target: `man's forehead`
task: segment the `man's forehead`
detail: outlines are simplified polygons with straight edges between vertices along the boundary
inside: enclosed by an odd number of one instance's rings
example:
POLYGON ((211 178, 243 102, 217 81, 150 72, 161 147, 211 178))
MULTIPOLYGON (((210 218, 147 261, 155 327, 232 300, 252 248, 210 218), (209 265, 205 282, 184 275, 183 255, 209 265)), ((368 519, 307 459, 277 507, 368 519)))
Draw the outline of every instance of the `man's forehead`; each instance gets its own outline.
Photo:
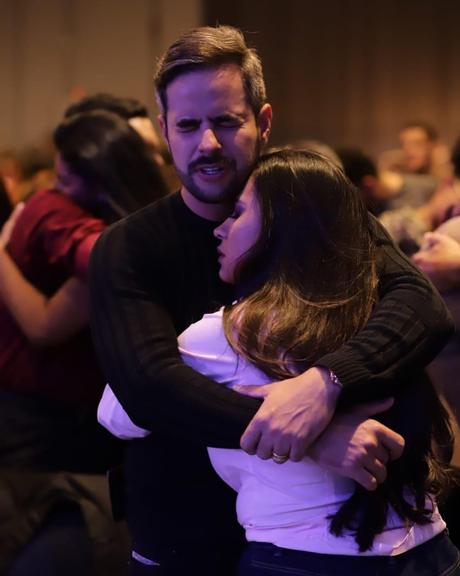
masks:
POLYGON ((205 115, 216 116, 228 113, 242 114, 248 112, 249 106, 244 88, 241 71, 236 65, 225 65, 219 67, 194 70, 181 74, 170 83, 166 90, 168 106, 168 113, 177 116, 189 116, 193 117, 205 115))
POLYGON ((425 130, 421 127, 417 127, 413 127, 405 128, 400 133, 400 140, 427 140, 429 139, 428 135, 425 130))

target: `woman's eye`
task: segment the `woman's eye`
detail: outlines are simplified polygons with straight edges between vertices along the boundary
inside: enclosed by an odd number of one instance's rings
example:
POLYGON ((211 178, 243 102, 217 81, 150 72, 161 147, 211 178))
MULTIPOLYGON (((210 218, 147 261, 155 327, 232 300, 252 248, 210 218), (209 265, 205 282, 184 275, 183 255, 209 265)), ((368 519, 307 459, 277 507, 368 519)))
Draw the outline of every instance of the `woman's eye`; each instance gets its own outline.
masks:
POLYGON ((237 219, 239 217, 240 213, 239 211, 235 209, 234 211, 233 209, 233 211, 229 217, 229 218, 233 219, 237 219))

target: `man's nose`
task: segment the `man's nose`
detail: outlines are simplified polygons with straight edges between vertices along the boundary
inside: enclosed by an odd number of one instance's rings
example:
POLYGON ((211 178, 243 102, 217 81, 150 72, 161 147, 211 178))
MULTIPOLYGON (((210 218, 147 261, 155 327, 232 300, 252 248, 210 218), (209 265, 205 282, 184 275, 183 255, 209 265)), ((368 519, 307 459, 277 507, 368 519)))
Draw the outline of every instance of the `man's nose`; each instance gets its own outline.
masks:
POLYGON ((221 145, 219 140, 216 134, 212 128, 206 128, 203 132, 199 146, 199 150, 204 153, 214 151, 221 149, 221 145))

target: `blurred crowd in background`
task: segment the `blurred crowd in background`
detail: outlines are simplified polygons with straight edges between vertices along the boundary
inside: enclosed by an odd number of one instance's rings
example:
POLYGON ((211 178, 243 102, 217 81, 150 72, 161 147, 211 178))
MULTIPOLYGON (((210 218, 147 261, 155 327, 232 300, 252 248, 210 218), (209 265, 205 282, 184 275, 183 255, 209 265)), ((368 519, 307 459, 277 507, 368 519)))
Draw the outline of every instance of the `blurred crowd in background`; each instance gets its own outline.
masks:
MULTIPOLYGON (((133 99, 106 94, 89 95, 69 106, 54 134, 39 147, 0 150, 0 222, 2 227, 0 263, 0 375, 1 436, 0 467, 28 470, 26 479, 4 473, 0 481, 17 487, 18 499, 9 505, 18 507, 17 539, 26 541, 43 521, 43 510, 48 510, 48 487, 41 485, 33 473, 46 471, 60 490, 67 491, 76 503, 86 499, 88 506, 54 508, 54 518, 47 518, 41 533, 53 550, 60 550, 69 575, 69 557, 61 531, 53 529, 63 517, 73 528, 73 539, 86 538, 79 512, 86 509, 101 545, 101 563, 111 558, 110 574, 117 574, 127 552, 126 535, 120 527, 113 528, 103 472, 117 461, 119 448, 95 423, 95 408, 104 382, 93 357, 89 332, 80 333, 88 322, 85 281, 91 246, 105 227, 139 208, 180 187, 171 159, 143 104, 133 99), (77 381, 94 386, 95 394, 76 394, 41 385, 40 379, 56 382, 56 374, 67 380, 70 371, 77 381), (35 521, 21 522, 20 508, 25 500, 36 512, 35 521), (61 461, 58 443, 71 447, 72 464, 61 461), (28 404, 28 399, 40 396, 44 404, 28 404), (56 310, 54 318, 45 317, 43 310, 56 310), (61 326, 62 310, 66 310, 65 323, 61 326), (71 265, 67 259, 75 251, 71 265), (44 366, 43 349, 48 355, 44 366), (31 308, 23 309, 25 300, 31 308)), ((394 150, 382 150, 378 158, 371 157, 357 142, 355 148, 335 149, 327 143, 307 139, 279 146, 319 151, 341 165, 362 196, 370 212, 379 218, 398 245, 429 277, 442 294, 458 325, 460 316, 460 139, 450 148, 435 127, 420 119, 409 119, 394 136, 394 150)), ((454 423, 460 418, 460 393, 456 391, 454 375, 460 370, 460 340, 457 333, 444 351, 428 368, 431 376, 450 409, 454 423)), ((32 574, 30 565, 40 560, 32 554, 17 561, 10 575, 32 574)), ((18 541, 0 543, 0 568, 9 565, 18 541)), ((74 561, 75 574, 86 573, 84 554, 74 561)))

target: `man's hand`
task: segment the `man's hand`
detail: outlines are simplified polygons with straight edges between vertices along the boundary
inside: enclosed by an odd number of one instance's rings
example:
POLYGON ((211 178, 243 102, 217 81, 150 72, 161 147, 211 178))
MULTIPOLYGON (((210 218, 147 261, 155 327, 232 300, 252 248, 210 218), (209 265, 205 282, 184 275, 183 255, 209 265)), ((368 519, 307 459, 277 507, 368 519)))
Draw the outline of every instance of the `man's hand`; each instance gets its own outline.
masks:
POLYGON ((375 490, 377 486, 385 480, 387 475, 386 467, 387 463, 400 457, 404 448, 404 441, 403 437, 377 421, 368 417, 388 410, 394 402, 391 398, 381 401, 362 405, 343 415, 335 416, 325 431, 309 449, 308 455, 318 464, 332 472, 352 479, 368 490, 375 490))
POLYGON ((437 233, 427 233, 425 236, 425 241, 424 245, 420 251, 413 255, 413 260, 418 267, 427 275, 436 287, 442 292, 446 292, 460 288, 460 244, 455 240, 443 234, 437 233))
POLYGON ((233 389, 245 395, 264 398, 264 402, 248 426, 241 439, 241 448, 250 454, 256 454, 263 459, 270 459, 274 453, 282 457, 286 456, 293 461, 299 461, 305 454, 307 449, 328 425, 334 413, 340 389, 337 385, 331 382, 328 370, 315 366, 299 376, 275 383, 259 386, 238 386, 233 389))

